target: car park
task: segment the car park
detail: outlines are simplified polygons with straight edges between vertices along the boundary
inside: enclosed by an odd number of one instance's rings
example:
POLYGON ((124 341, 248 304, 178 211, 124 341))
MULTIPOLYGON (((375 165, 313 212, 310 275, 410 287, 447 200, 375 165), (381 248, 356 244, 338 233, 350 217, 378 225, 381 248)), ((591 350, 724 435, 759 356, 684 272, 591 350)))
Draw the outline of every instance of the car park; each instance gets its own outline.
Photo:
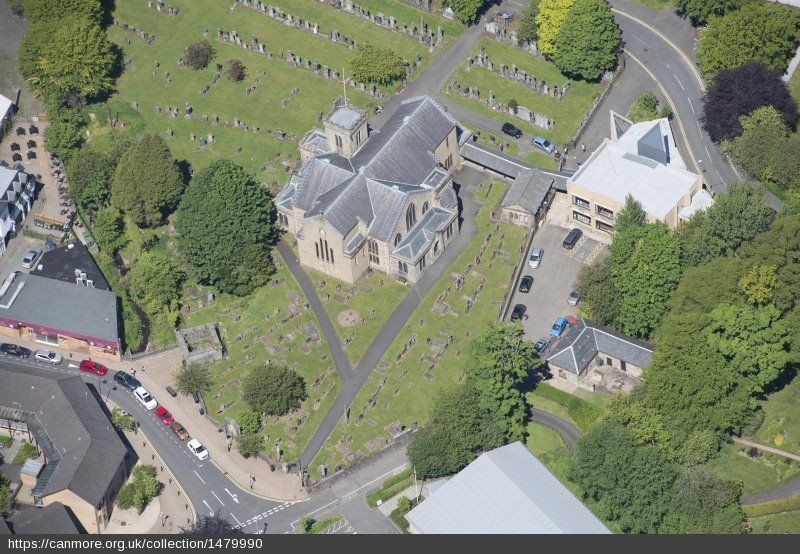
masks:
POLYGON ((114 380, 121 385, 127 389, 132 391, 141 386, 140 382, 129 374, 123 371, 117 371, 114 375, 114 380))
POLYGON ((534 345, 534 347, 537 353, 541 353, 547 346, 549 344, 550 338, 548 337, 541 337, 534 345))
POLYGON ((539 247, 534 247, 531 251, 529 258, 528 264, 529 268, 534 269, 539 268, 543 255, 543 249, 539 247))
POLYGON ((552 326, 550 330, 550 335, 554 337, 559 337, 563 333, 567 326, 568 322, 564 317, 558 317, 552 326))
POLYGON ((165 425, 169 425, 174 422, 174 418, 170 412, 163 406, 159 405, 155 410, 155 414, 158 419, 165 425))
POLYGON ((43 251, 40 247, 34 247, 29 250, 25 255, 22 260, 21 264, 23 268, 29 269, 33 268, 36 262, 41 255, 43 251))
POLYGON ((573 228, 568 234, 563 241, 562 245, 565 249, 570 250, 575 246, 582 236, 583 232, 577 228, 573 228))
POLYGON ((539 135, 537 135, 531 140, 531 144, 536 148, 548 154, 552 154, 555 150, 555 146, 551 142, 545 138, 539 135))
POLYGON ((79 367, 81 371, 101 376, 105 376, 108 372, 108 368, 102 364, 99 363, 92 360, 82 360, 79 367))
POLYGON ((580 296, 578 292, 574 291, 572 291, 569 296, 568 299, 568 304, 575 306, 579 303, 580 299, 580 296))
POLYGON ((200 442, 196 439, 191 439, 187 444, 188 449, 200 460, 204 460, 208 458, 208 452, 200 442))
POLYGON ((50 350, 40 349, 35 352, 34 357, 36 360, 41 361, 55 365, 60 364, 63 359, 61 355, 50 350))
POLYGON ((512 320, 520 320, 524 318, 526 311, 526 306, 522 304, 516 304, 513 309, 510 318, 512 320))
POLYGON ((27 348, 14 344, 8 343, 2 343, 0 346, 0 351, 7 355, 23 358, 27 358, 31 355, 31 351, 27 348))
POLYGON ((150 410, 154 410, 158 405, 157 401, 154 399, 146 389, 140 386, 133 391, 135 397, 146 409, 150 410))
POLYGON ((533 277, 529 275, 525 275, 520 282, 519 288, 519 292, 523 293, 527 293, 529 292, 534 281, 533 277))
POLYGON ((523 134, 521 130, 514 125, 507 122, 502 125, 501 130, 504 134, 511 136, 515 138, 520 138, 523 134))
POLYGON ((170 426, 170 430, 176 435, 178 439, 182 441, 190 437, 188 433, 185 429, 179 422, 173 421, 170 426))

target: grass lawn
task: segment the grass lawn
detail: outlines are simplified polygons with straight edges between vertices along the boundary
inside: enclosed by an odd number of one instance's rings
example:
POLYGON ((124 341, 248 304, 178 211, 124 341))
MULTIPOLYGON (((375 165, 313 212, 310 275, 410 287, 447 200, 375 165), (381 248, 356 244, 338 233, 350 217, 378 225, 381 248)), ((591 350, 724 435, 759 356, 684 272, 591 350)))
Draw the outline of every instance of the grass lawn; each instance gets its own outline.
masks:
POLYGON ((344 518, 339 514, 330 514, 325 516, 321 519, 316 521, 312 524, 310 529, 306 534, 321 534, 327 529, 339 521, 344 518))
POLYGON ((542 152, 533 151, 524 156, 523 161, 524 161, 530 164, 550 169, 557 169, 557 165, 556 161, 553 157, 542 152))
POLYGON ((312 270, 308 270, 309 275, 315 286, 324 281, 325 285, 317 290, 343 344, 348 357, 353 365, 360 360, 394 309, 401 301, 409 289, 392 278, 384 274, 375 272, 360 279, 356 285, 349 285, 334 278, 312 270), (365 323, 343 325, 338 316, 348 310, 355 310, 365 323), (348 294, 352 295, 351 299, 346 298, 348 294), (327 293, 328 301, 324 300, 327 293), (370 311, 374 309, 375 315, 370 311))
POLYGON ((556 455, 560 449, 566 449, 565 444, 557 432, 550 428, 540 424, 531 422, 527 426, 528 436, 526 443, 527 448, 538 458, 548 455, 556 455))
MULTIPOLYGON (((181 8, 181 13, 174 19, 134 2, 117 2, 114 16, 120 21, 155 35, 155 42, 149 45, 118 27, 110 27, 108 36, 124 50, 123 57, 132 61, 118 81, 118 91, 108 103, 108 109, 101 107, 96 110, 99 119, 120 113, 123 122, 166 137, 167 128, 175 133, 169 145, 175 157, 201 167, 217 159, 230 158, 255 174, 265 168, 264 181, 282 183, 287 179, 279 160, 296 160, 296 140, 280 141, 269 133, 278 128, 298 138, 316 124, 316 115, 330 111, 332 100, 343 93, 341 85, 329 82, 304 69, 291 68, 277 56, 279 51, 291 49, 301 55, 338 68, 353 54, 348 49, 287 26, 245 8, 238 8, 229 14, 229 4, 211 0, 176 0, 170 4, 181 8), (209 28, 209 40, 217 53, 208 68, 199 71, 178 67, 177 62, 187 44, 203 38, 203 28, 209 28), (227 30, 236 30, 242 37, 257 36, 274 54, 273 58, 217 41, 215 35, 217 27, 227 30), (234 83, 223 75, 206 95, 201 95, 201 88, 211 85, 216 63, 227 64, 227 59, 240 58, 247 68, 247 75, 241 83, 234 83), (179 118, 172 118, 163 111, 167 105, 180 107, 179 118), (200 148, 197 140, 213 133, 214 143, 200 148), (182 110, 187 102, 193 109, 192 120, 184 119, 182 110), (299 91, 286 108, 281 105, 295 87, 299 91), (248 125, 250 132, 232 126, 236 118, 248 125), (260 83, 249 97, 244 92, 257 78, 260 83), (219 125, 203 120, 204 115, 219 117, 219 125), (172 87, 164 76, 168 70, 171 74, 172 87), (130 108, 133 101, 140 103, 137 111, 130 108), (190 143, 189 133, 195 133, 197 141, 190 143), (162 114, 156 114, 156 106, 162 107, 162 114), (231 122, 230 128, 225 128, 224 121, 231 122), (259 134, 251 130, 256 126, 260 128, 259 134)), ((347 96, 354 104, 364 107, 372 100, 367 95, 350 89, 347 96)), ((391 38, 393 34, 366 23, 376 31, 391 38)), ((412 46, 417 43, 407 38, 412 46)))
POLYGON ((753 518, 749 520, 752 526, 752 532, 755 534, 796 534, 800 533, 800 510, 795 510, 786 512, 753 518))
POLYGON ((390 438, 387 426, 394 424, 407 427, 427 422, 433 397, 438 389, 460 382, 463 378, 463 367, 470 340, 482 332, 489 323, 496 320, 509 284, 510 277, 525 242, 525 229, 491 221, 491 213, 509 185, 498 181, 487 181, 476 191, 476 199, 483 204, 476 218, 477 235, 425 298, 356 397, 350 408, 350 423, 337 426, 309 469, 315 478, 320 464, 326 466, 331 472, 381 448, 390 438), (441 315, 432 312, 433 306, 441 295, 449 310, 441 315), (455 287, 454 274, 464 275, 465 282, 459 291, 455 287), (472 309, 465 315, 466 299, 476 294, 472 309), (428 369, 437 351, 442 352, 433 369, 428 369), (485 249, 480 264, 473 264, 485 243, 485 249), (445 348, 446 341, 452 336, 452 343, 445 348), (499 254, 492 260, 495 250, 499 254))
POLYGON ((573 394, 568 393, 544 383, 539 383, 535 389, 527 395, 528 403, 534 407, 547 411, 571 422, 584 432, 589 429, 600 416, 602 412, 602 407, 608 398, 600 394, 581 390, 573 394))
POLYGON ((791 466, 787 466, 783 459, 768 454, 754 459, 743 453, 747 450, 744 446, 733 443, 731 444, 724 444, 718 457, 712 460, 706 465, 721 477, 738 480, 743 483, 743 497, 773 488, 797 476, 800 472, 796 461, 791 466))
POLYGON ((800 71, 795 70, 788 84, 789 89, 796 102, 800 103, 800 71))
POLYGON ((635 2, 652 9, 663 12, 673 10, 675 9, 675 5, 673 4, 671 0, 632 0, 635 2))
MULTIPOLYGON (((241 399, 241 381, 250 369, 273 359, 290 365, 305 379, 308 397, 299 410, 278 418, 268 418, 262 430, 265 435, 264 451, 272 457, 275 453, 274 443, 280 438, 284 461, 295 461, 338 394, 339 380, 324 337, 311 310, 303 311, 306 300, 299 286, 284 264, 280 262, 280 266, 273 279, 281 283, 266 285, 247 298, 219 295, 213 307, 197 308, 197 301, 193 302, 191 313, 184 320, 184 328, 211 322, 216 322, 229 357, 212 365, 210 369, 214 379, 214 386, 204 398, 210 416, 223 425, 226 417, 235 418, 248 407, 241 399), (320 344, 307 343, 303 330, 307 325, 313 325, 319 337, 320 344), (282 324, 282 320, 290 314, 289 306, 293 299, 299 309, 299 314, 282 324), (276 353, 270 354, 268 347, 276 349, 276 353)), ((198 299, 205 299, 206 290, 199 290, 198 299)))
POLYGON ((465 71, 466 63, 456 70, 452 76, 456 80, 463 86, 477 87, 483 98, 487 98, 490 92, 494 92, 497 101, 507 105, 511 98, 532 111, 544 114, 557 122, 555 128, 549 131, 538 128, 520 119, 492 109, 478 100, 462 98, 457 92, 449 93, 443 91, 444 96, 497 121, 511 121, 525 133, 544 136, 560 147, 573 136, 585 114, 591 106, 593 99, 601 94, 603 87, 599 84, 570 80, 559 72, 553 64, 519 49, 483 37, 471 55, 476 55, 482 46, 496 67, 503 63, 510 67, 515 64, 529 74, 545 80, 547 84, 561 86, 569 80, 571 88, 561 100, 538 94, 526 87, 514 82, 486 69, 474 66, 470 72, 465 71))
POLYGON ((762 405, 765 413, 765 418, 764 422, 753 438, 755 442, 774 447, 796 454, 800 454, 800 378, 795 377, 790 383, 781 390, 770 395, 762 405))

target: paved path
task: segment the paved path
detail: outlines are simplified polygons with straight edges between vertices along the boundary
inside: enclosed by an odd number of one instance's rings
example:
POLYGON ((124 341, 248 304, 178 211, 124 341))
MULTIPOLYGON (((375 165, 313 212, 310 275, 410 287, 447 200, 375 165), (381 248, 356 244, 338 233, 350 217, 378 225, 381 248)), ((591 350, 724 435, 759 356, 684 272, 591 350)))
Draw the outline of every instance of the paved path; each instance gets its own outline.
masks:
MULTIPOLYGON (((800 495, 800 476, 777 487, 751 495, 742 499, 740 504, 747 505, 754 504, 766 501, 783 499, 798 495, 800 495)), ((732 436, 731 439, 735 442, 747 446, 754 447, 760 450, 795 460, 800 462, 800 456, 772 447, 747 440, 740 437, 732 436)))
POLYGON ((576 444, 582 436, 581 431, 571 423, 554 414, 538 408, 531 408, 532 414, 532 421, 550 428, 554 430, 561 436, 570 452, 574 452, 576 444))
POLYGON ((485 174, 470 168, 465 168, 454 176, 454 182, 461 186, 459 195, 463 202, 461 227, 459 235, 447 248, 434 265, 427 270, 394 310, 353 371, 353 379, 343 380, 339 394, 318 428, 300 455, 299 462, 302 467, 308 467, 338 423, 373 370, 417 307, 433 286, 448 270, 452 263, 476 234, 476 229, 474 217, 480 207, 472 198, 472 193, 480 182, 486 178, 485 174))

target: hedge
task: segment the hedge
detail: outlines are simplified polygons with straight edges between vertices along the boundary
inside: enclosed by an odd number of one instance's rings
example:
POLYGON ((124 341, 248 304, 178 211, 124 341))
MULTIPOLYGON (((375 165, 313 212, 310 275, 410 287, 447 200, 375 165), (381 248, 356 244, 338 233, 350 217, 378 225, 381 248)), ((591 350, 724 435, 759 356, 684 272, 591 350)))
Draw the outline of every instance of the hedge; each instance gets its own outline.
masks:
POLYGON ((575 422, 582 431, 588 430, 602 414, 602 409, 594 404, 578 397, 546 384, 541 383, 536 386, 534 393, 536 395, 548 399, 564 406, 567 410, 569 415, 575 422))
POLYGON ((745 513, 748 518, 752 518, 762 516, 795 510, 800 510, 800 495, 796 495, 788 498, 776 500, 767 501, 755 504, 742 506, 745 513))
POLYGON ((407 469, 385 480, 381 488, 366 495, 366 502, 370 507, 375 508, 379 500, 383 502, 391 498, 403 490, 410 486, 412 479, 412 469, 407 469))

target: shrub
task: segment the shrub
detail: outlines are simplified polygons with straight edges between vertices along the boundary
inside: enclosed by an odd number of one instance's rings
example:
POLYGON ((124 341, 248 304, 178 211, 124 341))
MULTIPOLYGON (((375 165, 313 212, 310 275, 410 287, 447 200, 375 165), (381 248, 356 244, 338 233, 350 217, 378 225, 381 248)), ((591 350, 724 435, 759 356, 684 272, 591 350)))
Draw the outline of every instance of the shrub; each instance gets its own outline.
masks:
POLYGON ((157 473, 154 466, 146 465, 137 465, 133 470, 130 478, 128 482, 120 491, 117 497, 117 505, 123 509, 135 508, 140 515, 153 498, 158 495, 160 489, 160 485, 156 478, 157 473))
POLYGON ((359 82, 368 83, 374 83, 380 85, 388 85, 405 78, 405 64, 402 58, 392 50, 367 43, 359 45, 357 52, 350 60, 350 70, 354 79, 359 82))
POLYGON ((227 65, 227 69, 226 73, 229 79, 235 82, 241 82, 245 78, 246 74, 246 68, 242 62, 238 59, 229 59, 227 65))
POLYGON ((237 447, 238 451, 243 457, 248 458, 256 456, 263 446, 263 438, 260 434, 254 433, 243 434, 239 437, 237 447))
POLYGON ((38 457, 39 453, 37 448, 31 443, 23 443, 20 447, 17 453, 13 459, 11 464, 23 464, 26 460, 30 459, 34 459, 38 457))
POLYGON ((211 375, 206 367, 198 365, 188 365, 179 369, 175 376, 175 385, 178 392, 187 396, 195 393, 202 394, 206 393, 210 389, 212 382, 211 375))
POLYGON ((207 40, 203 39, 190 44, 186 47, 185 54, 186 63, 195 70, 199 70, 207 67, 214 54, 214 50, 210 43, 207 40))

